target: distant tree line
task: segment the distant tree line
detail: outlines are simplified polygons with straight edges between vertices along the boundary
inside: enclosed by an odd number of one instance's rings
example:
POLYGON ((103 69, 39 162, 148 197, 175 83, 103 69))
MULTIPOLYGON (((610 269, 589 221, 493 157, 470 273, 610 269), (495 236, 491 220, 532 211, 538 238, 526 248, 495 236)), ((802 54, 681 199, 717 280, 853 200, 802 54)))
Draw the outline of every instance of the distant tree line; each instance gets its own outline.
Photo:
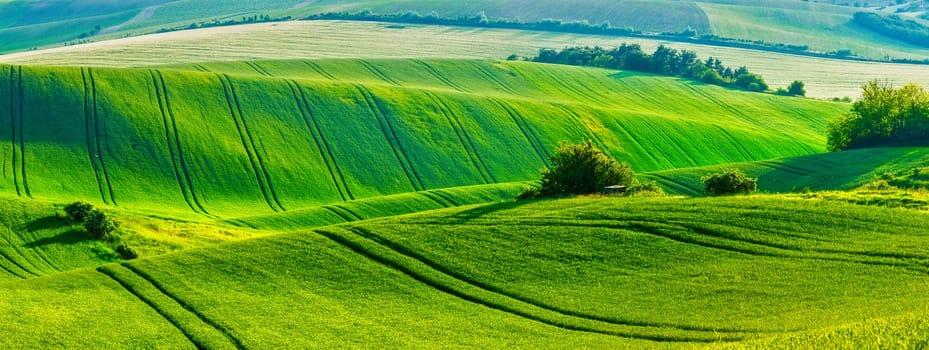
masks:
MULTIPOLYGON (((661 45, 651 54, 645 53, 638 44, 623 44, 613 50, 597 47, 574 47, 561 50, 541 49, 538 56, 527 59, 534 62, 596 67, 644 72, 662 75, 682 77, 710 84, 759 92, 768 91, 768 86, 761 76, 750 72, 745 66, 734 69, 724 66, 720 60, 711 57, 704 61, 699 60, 695 52, 674 49, 661 45)), ((520 59, 515 54, 510 59, 520 59)))
POLYGON ((896 15, 883 16, 875 13, 867 12, 859 12, 854 14, 853 18, 853 22, 861 26, 889 37, 896 39, 915 45, 925 47, 929 47, 929 27, 915 21, 904 19, 896 15))
POLYGON ((279 22, 288 21, 294 19, 290 16, 278 17, 271 17, 270 15, 262 14, 255 14, 257 15, 243 16, 239 18, 232 18, 224 20, 215 19, 215 20, 208 22, 191 23, 190 25, 180 27, 159 29, 156 33, 162 33, 183 30, 228 26, 244 24, 275 22, 279 22))
POLYGON ((856 102, 849 113, 829 122, 828 149, 834 151, 857 148, 885 146, 929 146, 929 94, 922 86, 910 84, 898 89, 886 83, 871 81, 864 85, 862 99, 856 102))

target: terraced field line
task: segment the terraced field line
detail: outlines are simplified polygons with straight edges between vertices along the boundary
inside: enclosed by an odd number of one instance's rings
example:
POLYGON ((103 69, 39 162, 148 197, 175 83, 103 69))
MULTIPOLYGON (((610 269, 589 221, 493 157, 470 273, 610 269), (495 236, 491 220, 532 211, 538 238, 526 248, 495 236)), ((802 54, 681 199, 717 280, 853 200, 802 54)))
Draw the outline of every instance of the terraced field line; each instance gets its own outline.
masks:
POLYGON ((420 191, 424 190, 423 184, 411 163, 399 140, 393 127, 389 120, 375 100, 372 93, 364 86, 359 84, 355 84, 356 88, 362 96, 369 110, 378 122, 382 132, 390 145, 397 160, 400 164, 407 176, 414 191, 420 191))
POLYGON ((416 192, 416 194, 418 194, 438 204, 444 208, 448 208, 453 206, 453 204, 429 191, 424 191, 420 192, 416 192))
POLYGON ((519 93, 511 87, 487 70, 484 65, 475 63, 470 63, 474 67, 486 77, 497 85, 501 87, 501 89, 510 94, 515 95, 519 95, 519 93))
POLYGON ((311 61, 303 61, 305 65, 312 69, 322 76, 330 80, 338 80, 338 79, 329 73, 327 72, 320 66, 316 63, 311 61))
POLYGON ((90 85, 92 94, 92 110, 93 122, 92 126, 93 134, 93 138, 95 145, 95 159, 99 164, 99 168, 103 174, 103 178, 105 181, 107 192, 109 194, 110 202, 106 204, 112 203, 115 206, 119 206, 115 199, 113 188, 106 167, 102 150, 102 146, 100 140, 100 124, 97 105, 97 89, 96 89, 94 76, 91 68, 87 68, 87 75, 90 81, 90 85))
MULTIPOLYGON (((709 342, 723 340, 740 340, 743 338, 733 335, 723 336, 710 332, 700 337, 673 336, 657 334, 644 334, 612 329, 602 329, 572 321, 581 320, 596 324, 609 324, 604 322, 562 314, 530 304, 478 286, 450 275, 412 256, 406 255, 354 231, 356 227, 349 227, 351 234, 367 241, 391 253, 379 253, 367 248, 362 244, 332 232, 318 230, 314 231, 338 244, 372 260, 402 273, 421 283, 458 298, 516 316, 563 329, 629 338, 644 339, 665 342, 709 342), (447 285, 447 281, 441 281, 442 277, 434 277, 387 257, 386 254, 395 254, 416 264, 421 266, 421 269, 430 270, 460 286, 447 285), (503 300, 490 300, 491 295, 503 300), (548 317, 537 314, 547 314, 548 317), (476 290, 469 291, 470 287, 476 290), (529 309, 536 312, 524 310, 529 309), (558 319, 563 318, 570 321, 558 319)), ((640 329, 644 331, 661 331, 655 327, 620 324, 616 326, 640 329)))
POLYGON ((155 92, 162 118, 167 146, 172 162, 173 169, 181 192, 188 207, 195 212, 200 213, 199 209, 194 205, 188 186, 187 188, 186 180, 181 173, 181 169, 175 149, 177 141, 172 136, 172 127, 167 114, 165 106, 163 87, 159 79, 154 70, 150 70, 155 92))
POLYGON ((331 148, 319 127, 317 120, 310 107, 304 91, 295 80, 289 80, 288 84, 293 94, 297 107, 300 112, 306 126, 316 145, 322 159, 323 159, 334 185, 343 201, 352 200, 355 198, 350 191, 340 168, 335 160, 331 148))
POLYGON ((388 76, 382 71, 369 62, 364 60, 358 60, 359 63, 374 74, 378 78, 392 85, 401 86, 400 84, 388 76))
POLYGON ((279 212, 280 210, 272 199, 262 174, 256 162, 256 156, 252 154, 252 151, 246 138, 246 134, 240 121, 241 111, 237 98, 234 97, 234 90, 232 90, 231 82, 225 74, 216 73, 222 86, 232 118, 236 126, 242 144, 251 165, 260 189, 267 204, 274 212, 279 212))
POLYGON ((17 91, 17 70, 12 65, 10 68, 10 107, 11 113, 10 117, 11 123, 11 147, 12 151, 11 164, 13 180, 17 196, 22 196, 19 181, 19 175, 17 174, 18 158, 18 145, 16 141, 16 135, 17 105, 16 101, 17 91))
POLYGON ((550 167, 551 166, 550 161, 546 155, 545 147, 542 144, 523 116, 506 103, 501 100, 495 99, 491 99, 497 104, 511 117, 526 139, 533 148, 542 161, 543 165, 550 167))
POLYGON ((498 182, 489 169, 481 157, 468 133, 464 128, 459 118, 446 103, 430 92, 424 90, 423 93, 432 100, 435 105, 447 120, 454 131, 462 147, 474 166, 481 176, 484 184, 496 183, 498 182))
POLYGON ((444 75, 442 74, 428 63, 422 60, 412 60, 421 66, 428 72, 444 84, 453 89, 462 92, 469 92, 471 91, 465 88, 460 85, 453 82, 444 75))
POLYGON ((87 152, 91 167, 94 173, 100 195, 104 203, 109 203, 104 186, 104 182, 102 178, 94 156, 92 136, 93 114, 92 110, 93 106, 91 85, 88 83, 87 72, 87 68, 82 67, 81 72, 83 84, 85 134, 87 152))
MULTIPOLYGON (((188 312, 192 314, 202 322, 217 331, 229 341, 236 349, 246 349, 240 340, 233 336, 229 329, 213 321, 184 301, 166 290, 163 286, 146 273, 131 265, 126 263, 119 265, 128 271, 139 277, 147 282, 159 292, 174 302, 188 312)), ((126 283, 113 276, 112 272, 104 272, 109 268, 105 266, 97 269, 101 272, 105 274, 117 282, 126 287, 126 283)), ((185 336, 189 339, 196 338, 196 336, 185 332, 185 336)), ((159 307, 150 305, 157 311, 159 311, 159 307)), ((137 292, 129 291, 137 296, 137 292)), ((184 331, 180 326, 179 330, 184 331)))
POLYGON ((580 318, 617 325, 642 327, 670 328, 688 331, 736 333, 753 333, 758 331, 750 330, 732 329, 671 324, 667 323, 627 320, 614 317, 606 317, 568 309, 520 295, 490 284, 482 282, 445 267, 438 263, 384 237, 363 228, 348 226, 348 230, 358 235, 397 253, 422 263, 437 271, 456 279, 484 290, 511 298, 529 304, 567 316, 580 318))
POLYGON ((273 75, 269 72, 263 68, 257 63, 255 62, 245 61, 243 62, 258 73, 258 74, 269 77, 273 77, 273 75))

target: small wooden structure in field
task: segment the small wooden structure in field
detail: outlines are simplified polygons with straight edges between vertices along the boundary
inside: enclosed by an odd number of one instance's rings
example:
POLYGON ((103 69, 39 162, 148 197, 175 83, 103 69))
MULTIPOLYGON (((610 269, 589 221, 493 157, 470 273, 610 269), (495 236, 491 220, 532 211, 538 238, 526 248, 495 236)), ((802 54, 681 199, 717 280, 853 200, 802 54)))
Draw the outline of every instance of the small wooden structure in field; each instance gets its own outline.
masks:
POLYGON ((626 193, 628 187, 623 185, 612 185, 614 186, 610 186, 604 187, 602 191, 602 195, 613 195, 622 194, 626 193))

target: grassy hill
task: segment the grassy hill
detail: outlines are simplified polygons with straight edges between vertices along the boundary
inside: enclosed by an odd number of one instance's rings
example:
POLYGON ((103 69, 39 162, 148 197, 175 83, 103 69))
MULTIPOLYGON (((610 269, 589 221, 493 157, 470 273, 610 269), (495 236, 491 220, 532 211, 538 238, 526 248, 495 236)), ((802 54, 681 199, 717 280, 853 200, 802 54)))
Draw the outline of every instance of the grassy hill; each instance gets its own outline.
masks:
POLYGON ((763 161, 661 171, 645 174, 644 177, 657 182, 671 193, 690 195, 702 195, 703 189, 702 177, 708 174, 720 172, 726 169, 737 168, 758 179, 759 190, 767 192, 797 192, 805 190, 821 191, 826 190, 846 190, 853 189, 880 178, 885 174, 910 174, 916 168, 921 168, 929 163, 929 148, 876 148, 841 152, 763 161))
POLYGON ((925 339, 916 331, 926 304, 926 263, 927 217, 911 212, 824 201, 786 200, 770 196, 703 199, 583 199, 483 205, 261 238, 115 265, 16 282, 0 282, 0 327, 3 346, 151 346, 228 348, 363 346, 373 344, 408 348, 473 347, 617 348, 714 347, 840 346, 846 337, 826 337, 856 324, 855 332, 870 332, 871 338, 855 338, 862 345, 893 336, 894 345, 915 346, 925 339))
POLYGON ((247 62, 193 65, 187 70, 11 66, 1 67, 0 134, 6 137, 0 186, 6 193, 64 202, 81 199, 138 209, 226 217, 239 217, 244 209, 254 216, 384 195, 472 185, 535 180, 549 153, 559 142, 591 139, 616 157, 630 162, 638 172, 777 158, 818 153, 823 149, 825 121, 845 111, 848 105, 731 91, 676 79, 614 71, 513 62, 438 60, 332 60, 247 62))
MULTIPOLYGON (((577 45, 617 46, 624 42, 641 44, 646 51, 654 50, 658 45, 668 43, 651 40, 513 30, 463 28, 436 26, 411 26, 399 27, 375 23, 332 21, 313 21, 247 25, 169 33, 0 56, 0 63, 85 66, 140 67, 203 62, 324 58, 457 58, 502 59, 511 54, 536 55, 540 47, 559 48, 577 45)), ((735 67, 745 65, 752 71, 760 73, 772 87, 783 87, 795 80, 804 81, 811 98, 859 97, 862 84, 872 79, 889 80, 900 84, 913 81, 929 87, 929 65, 882 64, 822 59, 739 49, 677 43, 670 43, 673 48, 695 51, 703 58, 714 57, 722 59, 725 64, 735 67)))

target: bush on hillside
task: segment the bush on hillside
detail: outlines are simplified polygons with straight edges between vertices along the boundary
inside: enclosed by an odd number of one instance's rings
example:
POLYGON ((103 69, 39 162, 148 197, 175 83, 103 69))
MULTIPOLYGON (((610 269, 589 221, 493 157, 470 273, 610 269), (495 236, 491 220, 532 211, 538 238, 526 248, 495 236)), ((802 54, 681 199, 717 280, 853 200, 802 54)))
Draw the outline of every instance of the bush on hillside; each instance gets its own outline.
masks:
POLYGON ((92 204, 83 201, 79 201, 70 204, 64 207, 64 209, 68 216, 75 221, 83 223, 90 212, 94 209, 92 204))
POLYGON ((929 146, 929 93, 919 85, 909 84, 897 90, 890 84, 871 81, 863 86, 862 98, 854 103, 851 112, 829 122, 828 149, 832 151, 839 151, 848 149, 884 146, 929 146))
POLYGON ((620 163, 606 155, 603 151, 596 147, 589 141, 579 144, 561 144, 550 158, 553 168, 543 170, 542 175, 541 186, 536 190, 527 191, 519 198, 564 196, 599 193, 604 187, 614 185, 632 185, 635 176, 634 172, 628 164, 620 163))
POLYGON ((653 196, 663 196, 667 193, 655 182, 639 182, 641 183, 636 183, 631 186, 629 186, 625 194, 627 196, 640 196, 644 197, 653 196))
POLYGON ((112 239, 114 233, 118 227, 119 223, 107 215, 102 211, 98 209, 92 209, 87 215, 84 224, 87 231, 92 238, 97 240, 106 241, 112 239))
POLYGON ((740 169, 730 169, 721 173, 717 173, 705 176, 701 179, 704 183, 705 187, 705 193, 708 195, 722 195, 745 194, 757 191, 757 179, 747 177, 740 169))
POLYGON ((128 245, 124 243, 118 245, 115 250, 117 254, 121 257, 126 260, 132 260, 138 258, 138 254, 135 249, 128 245))

